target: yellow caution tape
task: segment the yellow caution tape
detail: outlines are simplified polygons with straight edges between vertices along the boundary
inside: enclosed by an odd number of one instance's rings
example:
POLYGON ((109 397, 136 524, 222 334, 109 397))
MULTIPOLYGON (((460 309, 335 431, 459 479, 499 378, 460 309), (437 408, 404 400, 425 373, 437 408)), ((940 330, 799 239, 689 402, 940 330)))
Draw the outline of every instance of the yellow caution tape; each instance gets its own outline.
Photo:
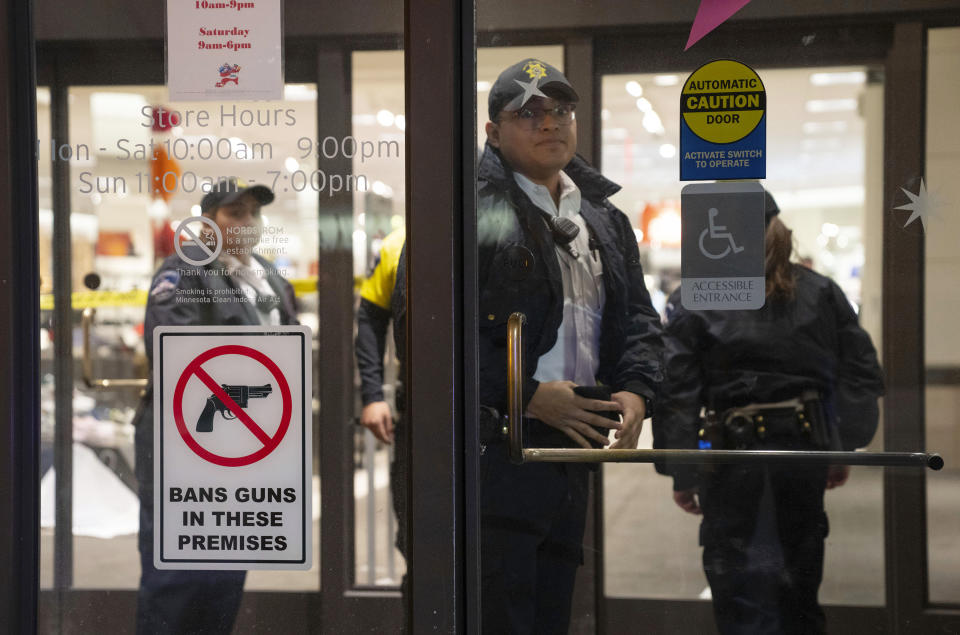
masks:
POLYGON ((300 296, 317 293, 317 278, 303 278, 301 279, 290 279, 289 281, 293 288, 296 296, 300 296))
MULTIPOLYGON (((146 307, 149 291, 136 289, 128 291, 89 290, 71 293, 71 307, 75 310, 80 310, 88 308, 125 307, 146 307)), ((300 296, 312 294, 317 292, 317 278, 305 278, 289 280, 296 295, 300 296)), ((49 293, 40 295, 40 310, 53 310, 55 306, 54 294, 49 293)))
MULTIPOLYGON (((148 294, 147 290, 132 290, 130 291, 79 291, 71 294, 71 305, 73 309, 78 309, 108 307, 142 307, 146 305, 148 294)), ((40 310, 54 310, 55 303, 53 294, 40 294, 40 310)))

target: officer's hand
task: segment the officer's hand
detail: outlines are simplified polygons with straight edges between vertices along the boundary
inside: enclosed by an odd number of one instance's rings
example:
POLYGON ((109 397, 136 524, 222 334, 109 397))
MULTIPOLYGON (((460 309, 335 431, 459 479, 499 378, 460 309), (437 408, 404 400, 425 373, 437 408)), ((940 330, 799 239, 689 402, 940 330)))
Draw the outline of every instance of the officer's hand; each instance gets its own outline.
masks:
POLYGON ((611 445, 611 449, 636 449, 638 444, 643 422, 645 415, 645 400, 634 393, 627 391, 621 391, 611 395, 612 400, 620 404, 622 409, 623 425, 622 429, 615 432, 616 441, 611 445))
POLYGON ((850 474, 850 467, 846 465, 831 465, 828 469, 826 485, 826 489, 832 489, 836 487, 839 487, 845 484, 850 474))
POLYGON ((691 488, 686 490, 674 491, 673 495, 674 502, 682 509, 687 512, 696 515, 702 515, 702 510, 699 505, 697 497, 698 488, 691 488))
POLYGON ((394 424, 390 407, 385 401, 372 402, 363 407, 360 417, 360 423, 372 432, 377 439, 387 444, 391 444, 394 436, 394 424))
POLYGON ((572 389, 577 385, 569 381, 541 382, 528 404, 525 415, 542 421, 547 424, 560 430, 582 447, 592 449, 587 437, 605 445, 609 442, 607 437, 590 426, 595 426, 620 430, 622 425, 618 422, 590 412, 587 410, 620 412, 622 408, 618 402, 589 399, 576 395, 572 389))

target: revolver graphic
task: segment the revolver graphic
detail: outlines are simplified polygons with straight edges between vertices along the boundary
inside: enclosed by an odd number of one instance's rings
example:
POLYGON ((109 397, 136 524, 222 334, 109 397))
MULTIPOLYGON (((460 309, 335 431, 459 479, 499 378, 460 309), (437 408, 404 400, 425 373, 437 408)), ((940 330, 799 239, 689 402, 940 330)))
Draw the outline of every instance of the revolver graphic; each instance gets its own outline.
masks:
MULTIPOLYGON (((271 384, 260 386, 234 385, 220 384, 230 398, 241 408, 246 408, 251 398, 264 398, 271 394, 272 390, 271 384)), ((206 404, 197 422, 196 432, 213 432, 213 417, 215 412, 219 412, 224 418, 229 420, 236 419, 236 415, 232 413, 216 395, 212 395, 206 399, 206 404)))

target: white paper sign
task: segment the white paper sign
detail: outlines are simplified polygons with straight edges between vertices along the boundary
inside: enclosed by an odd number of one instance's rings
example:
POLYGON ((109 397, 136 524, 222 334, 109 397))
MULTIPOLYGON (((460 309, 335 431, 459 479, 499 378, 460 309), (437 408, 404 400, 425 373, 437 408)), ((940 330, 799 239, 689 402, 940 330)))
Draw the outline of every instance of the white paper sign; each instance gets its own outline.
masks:
POLYGON ((312 540, 311 335, 308 326, 156 327, 154 334, 154 563, 157 569, 310 569, 312 540))
POLYGON ((260 100, 281 99, 283 94, 283 59, 282 0, 167 0, 167 31, 166 35, 167 81, 171 101, 230 100, 260 100))

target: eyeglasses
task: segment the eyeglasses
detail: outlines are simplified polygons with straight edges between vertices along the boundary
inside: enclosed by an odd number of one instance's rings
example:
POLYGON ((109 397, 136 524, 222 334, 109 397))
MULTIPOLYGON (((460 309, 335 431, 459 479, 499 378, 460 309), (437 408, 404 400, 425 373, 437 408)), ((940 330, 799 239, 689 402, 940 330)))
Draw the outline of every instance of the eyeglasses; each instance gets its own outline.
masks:
POLYGON ((547 114, 551 116, 558 126, 567 126, 571 125, 575 118, 575 112, 576 104, 570 103, 555 104, 552 108, 534 108, 524 107, 514 111, 506 111, 502 114, 508 118, 513 119, 531 130, 539 128, 545 121, 547 114))

